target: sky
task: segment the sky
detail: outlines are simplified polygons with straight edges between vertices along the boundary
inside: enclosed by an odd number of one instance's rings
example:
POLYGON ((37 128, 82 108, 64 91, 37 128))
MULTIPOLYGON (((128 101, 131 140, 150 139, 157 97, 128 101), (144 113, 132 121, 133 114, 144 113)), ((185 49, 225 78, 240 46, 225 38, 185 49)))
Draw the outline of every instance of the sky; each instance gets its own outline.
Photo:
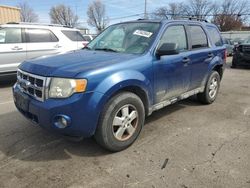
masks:
MULTIPOLYGON (((87 9, 89 4, 93 0, 67 0, 69 1, 63 0, 26 0, 26 1, 39 16, 39 22, 44 23, 49 23, 50 21, 48 13, 51 7, 59 4, 63 4, 68 5, 76 12, 79 17, 79 21, 81 26, 86 27, 94 31, 87 23, 87 9)), ((145 0, 102 0, 106 7, 106 12, 107 16, 110 20, 110 24, 139 18, 141 17, 137 16, 126 18, 120 18, 122 17, 126 17, 131 15, 140 14, 144 12, 144 4, 145 0)), ((181 0, 147 0, 147 11, 150 12, 154 11, 157 8, 166 5, 170 2, 175 2, 181 0)), ((24 0, 0 0, 0 5, 4 5, 15 6, 24 1, 24 0)))

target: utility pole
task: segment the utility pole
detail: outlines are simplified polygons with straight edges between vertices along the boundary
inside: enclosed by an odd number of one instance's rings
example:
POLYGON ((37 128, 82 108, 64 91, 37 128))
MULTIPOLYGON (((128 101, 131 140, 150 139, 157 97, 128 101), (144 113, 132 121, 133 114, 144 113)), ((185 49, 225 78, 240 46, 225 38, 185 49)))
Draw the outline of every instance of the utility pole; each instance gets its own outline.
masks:
POLYGON ((148 19, 147 10, 147 0, 145 0, 144 11, 144 19, 148 19))

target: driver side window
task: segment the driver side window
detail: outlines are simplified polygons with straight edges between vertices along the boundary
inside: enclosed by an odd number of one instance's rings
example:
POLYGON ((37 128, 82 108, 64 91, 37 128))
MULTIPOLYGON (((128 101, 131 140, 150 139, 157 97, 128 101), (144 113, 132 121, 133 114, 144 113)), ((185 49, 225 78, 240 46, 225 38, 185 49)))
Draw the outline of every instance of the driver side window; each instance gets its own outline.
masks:
POLYGON ((178 51, 182 52, 188 50, 188 47, 186 34, 184 26, 180 25, 174 25, 176 26, 171 26, 167 28, 160 41, 160 43, 159 47, 164 43, 173 43, 177 44, 177 47, 178 51))
POLYGON ((102 47, 109 46, 109 48, 116 49, 120 49, 124 46, 122 46, 125 35, 124 29, 120 28, 113 30, 105 39, 105 43, 104 43, 101 41, 98 47, 102 47))

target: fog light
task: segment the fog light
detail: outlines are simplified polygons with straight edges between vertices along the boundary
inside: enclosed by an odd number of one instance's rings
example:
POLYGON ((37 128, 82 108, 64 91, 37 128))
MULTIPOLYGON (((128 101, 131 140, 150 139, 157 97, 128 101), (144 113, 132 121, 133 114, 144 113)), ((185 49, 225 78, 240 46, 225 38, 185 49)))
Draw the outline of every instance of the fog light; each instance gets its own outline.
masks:
POLYGON ((70 117, 69 117, 65 115, 57 115, 54 119, 54 125, 58 128, 63 129, 69 126, 71 122, 71 121, 70 117))

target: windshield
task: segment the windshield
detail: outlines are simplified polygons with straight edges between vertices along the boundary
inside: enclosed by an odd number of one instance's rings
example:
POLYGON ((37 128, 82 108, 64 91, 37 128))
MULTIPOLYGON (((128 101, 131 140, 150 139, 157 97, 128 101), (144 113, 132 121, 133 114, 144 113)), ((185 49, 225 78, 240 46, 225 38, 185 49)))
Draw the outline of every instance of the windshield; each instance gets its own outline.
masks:
POLYGON ((93 50, 101 50, 114 52, 125 53, 141 54, 143 53, 148 49, 152 42, 154 37, 158 30, 160 25, 159 23, 122 23, 124 24, 119 24, 111 26, 108 28, 102 33, 95 38, 87 47, 88 49, 93 50))

